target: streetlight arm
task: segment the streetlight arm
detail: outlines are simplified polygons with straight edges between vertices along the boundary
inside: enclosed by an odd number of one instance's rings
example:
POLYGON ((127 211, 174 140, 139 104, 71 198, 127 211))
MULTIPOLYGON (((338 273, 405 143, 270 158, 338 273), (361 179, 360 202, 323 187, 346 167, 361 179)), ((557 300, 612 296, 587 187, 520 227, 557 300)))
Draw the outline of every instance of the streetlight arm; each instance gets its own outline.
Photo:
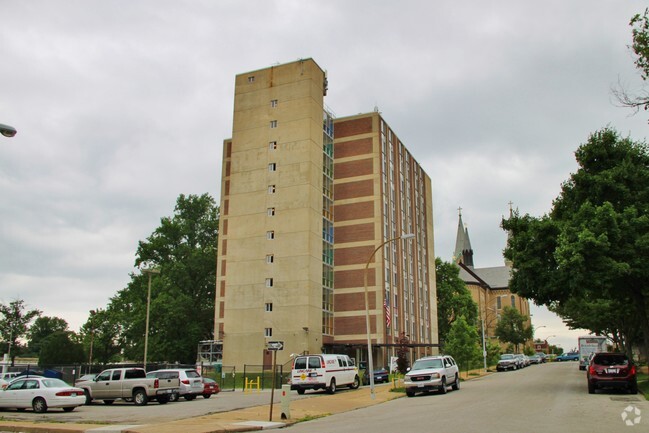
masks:
POLYGON ((372 399, 375 399, 373 368, 373 359, 371 343, 371 333, 369 315, 368 286, 368 270, 370 262, 375 255, 377 251, 390 242, 400 239, 410 239, 416 236, 413 234, 406 234, 390 239, 389 239, 378 246, 373 252, 368 259, 365 267, 364 278, 365 313, 366 319, 367 344, 368 354, 368 359, 367 374, 369 374, 370 392, 372 399))

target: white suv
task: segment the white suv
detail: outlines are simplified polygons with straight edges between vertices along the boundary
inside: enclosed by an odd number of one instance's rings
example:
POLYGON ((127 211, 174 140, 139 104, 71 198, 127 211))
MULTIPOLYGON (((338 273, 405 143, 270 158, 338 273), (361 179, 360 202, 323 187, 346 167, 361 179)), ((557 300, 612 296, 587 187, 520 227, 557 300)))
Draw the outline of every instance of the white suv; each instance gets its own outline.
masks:
POLYGON ((414 396, 416 392, 427 392, 434 389, 443 393, 447 393, 447 387, 451 385, 453 390, 459 390, 460 386, 459 372, 458 367, 455 361, 451 356, 445 355, 429 356, 416 360, 412 367, 405 376, 404 384, 407 396, 410 397, 414 396))

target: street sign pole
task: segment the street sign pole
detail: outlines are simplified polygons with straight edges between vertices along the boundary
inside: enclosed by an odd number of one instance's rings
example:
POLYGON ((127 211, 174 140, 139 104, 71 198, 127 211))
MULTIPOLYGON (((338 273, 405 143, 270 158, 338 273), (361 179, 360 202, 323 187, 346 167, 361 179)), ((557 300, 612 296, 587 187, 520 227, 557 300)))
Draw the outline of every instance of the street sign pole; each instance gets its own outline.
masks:
POLYGON ((272 379, 271 399, 270 406, 270 410, 269 421, 272 422, 273 411, 274 393, 275 388, 276 384, 276 360, 277 350, 273 350, 273 358, 272 379))

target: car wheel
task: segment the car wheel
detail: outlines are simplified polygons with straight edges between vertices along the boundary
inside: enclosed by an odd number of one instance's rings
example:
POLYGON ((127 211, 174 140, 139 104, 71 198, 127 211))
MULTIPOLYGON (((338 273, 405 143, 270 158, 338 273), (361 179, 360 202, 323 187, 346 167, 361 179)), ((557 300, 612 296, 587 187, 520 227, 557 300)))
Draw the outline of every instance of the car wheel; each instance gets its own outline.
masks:
POLYGON ((48 408, 46 402, 43 398, 39 397, 38 397, 33 400, 32 405, 33 411, 37 413, 46 413, 48 408))
POLYGON ((459 376, 460 375, 456 374, 455 379, 455 381, 453 385, 452 384, 452 389, 456 391, 460 389, 460 381, 459 376))
POLYGON ((447 389, 446 378, 444 377, 442 377, 442 382, 440 387, 439 390, 441 394, 445 394, 447 393, 447 389))
POLYGON ((596 389, 595 384, 589 381, 588 382, 588 393, 590 394, 594 394, 596 389))
POLYGON ((190 401, 191 401, 195 399, 195 395, 191 394, 188 394, 184 395, 185 400, 190 401))
POLYGON ((304 395, 305 393, 305 389, 299 388, 298 387, 297 392, 300 395, 304 395))
POLYGON ((114 400, 103 400, 103 403, 106 405, 112 405, 114 402, 114 400))
POLYGON ((160 404, 167 404, 169 401, 169 396, 163 395, 158 397, 157 398, 157 402, 160 404))
POLYGON ((406 389, 406 393, 407 397, 414 397, 415 393, 414 391, 410 389, 406 389))
POLYGON ((88 389, 84 389, 85 399, 86 397, 85 403, 86 405, 90 405, 92 401, 92 396, 91 398, 90 393, 88 389))
POLYGON ((209 399, 211 396, 211 394, 203 394, 203 396, 205 399, 209 399))
POLYGON ((351 389, 358 389, 360 385, 360 380, 358 376, 355 376, 353 383, 350 386, 351 389))
POLYGON ((143 406, 147 404, 148 402, 148 397, 144 390, 138 389, 140 390, 136 390, 133 394, 133 398, 135 405, 139 406, 143 406))
POLYGON ((330 384, 331 385, 327 388, 327 392, 330 394, 334 394, 336 390, 336 382, 334 378, 332 378, 330 384))
POLYGON ((170 396, 169 401, 171 402, 175 402, 179 400, 179 394, 177 393, 172 393, 170 396))
POLYGON ((66 412, 71 412, 77 407, 73 406, 71 407, 63 407, 63 411, 66 412))

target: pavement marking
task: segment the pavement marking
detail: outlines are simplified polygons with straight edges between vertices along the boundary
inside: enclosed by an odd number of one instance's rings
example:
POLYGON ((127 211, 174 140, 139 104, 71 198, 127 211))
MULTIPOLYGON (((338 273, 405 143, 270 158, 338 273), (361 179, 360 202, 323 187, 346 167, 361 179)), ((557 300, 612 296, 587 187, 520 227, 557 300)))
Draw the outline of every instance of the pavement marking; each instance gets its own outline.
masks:
POLYGON ((241 422, 233 424, 234 425, 242 426, 259 427, 263 429, 268 429, 281 428, 286 426, 286 424, 281 422, 276 422, 256 421, 244 421, 246 422, 241 422))
POLYGON ((108 425, 110 426, 105 426, 86 430, 87 433, 91 432, 104 433, 122 433, 126 429, 137 427, 143 427, 143 425, 108 425))

